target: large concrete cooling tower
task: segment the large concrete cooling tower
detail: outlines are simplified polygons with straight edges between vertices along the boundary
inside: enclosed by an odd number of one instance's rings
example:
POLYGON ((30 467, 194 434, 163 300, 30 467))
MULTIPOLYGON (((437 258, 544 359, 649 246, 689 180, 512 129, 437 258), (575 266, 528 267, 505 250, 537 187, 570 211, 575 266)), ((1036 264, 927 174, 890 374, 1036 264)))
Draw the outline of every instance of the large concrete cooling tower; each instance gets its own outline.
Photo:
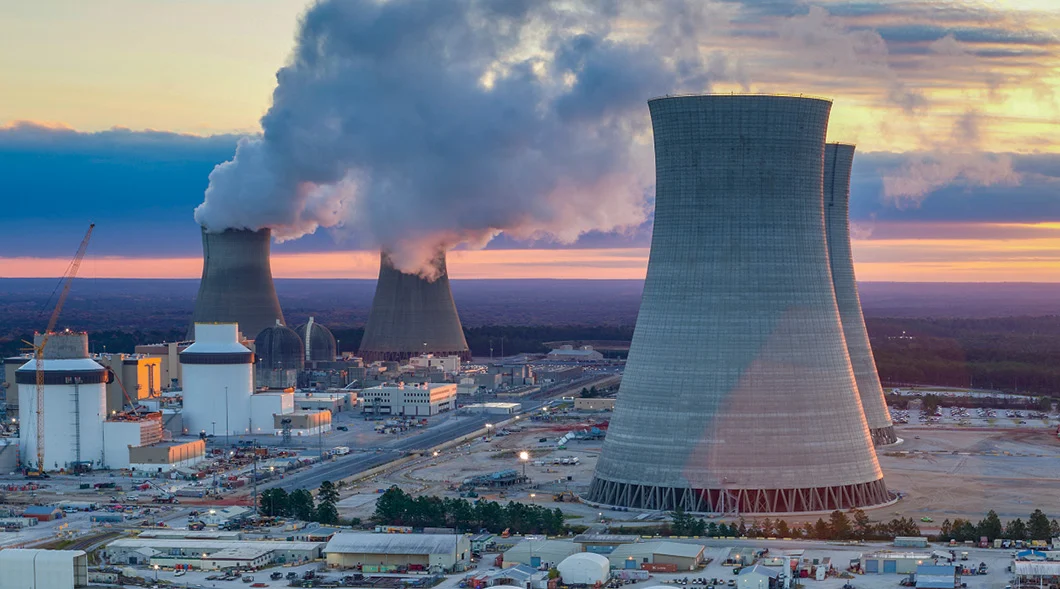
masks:
POLYGON ((204 229, 202 234, 204 258, 203 271, 191 325, 188 332, 188 339, 194 339, 194 323, 238 323, 239 331, 249 339, 278 321, 282 324, 284 320, 274 287, 269 258, 271 232, 268 228, 255 231, 229 229, 219 233, 209 233, 204 229))
POLYGON ((390 360, 400 361, 426 353, 438 355, 457 355, 470 361, 469 350, 451 292, 446 267, 445 251, 440 249, 432 264, 439 277, 432 281, 415 274, 404 273, 395 268, 386 252, 382 252, 380 272, 372 307, 358 353, 365 361, 390 360))
POLYGON ((889 499, 858 397, 833 290, 825 237, 822 184, 825 136, 831 102, 790 96, 711 96, 666 97, 649 102, 654 132, 657 178, 654 229, 642 302, 615 410, 587 498, 594 503, 652 510, 757 513, 823 511, 883 504, 889 499))
POLYGON ((849 219, 850 178, 855 146, 843 144, 827 144, 825 152, 824 179, 824 207, 829 255, 833 283, 848 350, 860 397, 873 442, 877 445, 891 444, 897 441, 873 357, 865 324, 855 278, 850 242, 849 219))

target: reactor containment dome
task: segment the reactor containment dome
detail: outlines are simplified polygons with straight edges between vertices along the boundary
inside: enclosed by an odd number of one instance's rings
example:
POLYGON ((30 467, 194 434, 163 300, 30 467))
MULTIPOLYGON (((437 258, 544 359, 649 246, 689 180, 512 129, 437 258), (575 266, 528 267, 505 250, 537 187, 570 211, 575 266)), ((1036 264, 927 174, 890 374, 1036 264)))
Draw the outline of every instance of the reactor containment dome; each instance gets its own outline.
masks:
POLYGON ((237 323, 244 337, 250 338, 279 321, 282 325, 284 321, 274 285, 269 257, 271 230, 266 228, 257 231, 229 229, 213 234, 203 227, 202 234, 204 260, 202 276, 187 339, 195 339, 195 323, 237 323))
POLYGON ((849 215, 850 180, 855 146, 846 144, 827 144, 825 154, 824 179, 824 208, 831 273, 848 351, 861 401, 873 442, 877 446, 895 443, 897 439, 880 382, 866 328, 855 277, 850 240, 849 215))
POLYGON ((436 276, 432 281, 417 274, 403 273, 395 267, 386 252, 382 252, 379 276, 371 310, 358 353, 366 362, 379 361, 401 361, 424 354, 443 356, 455 355, 470 361, 470 353, 451 292, 446 266, 445 249, 440 249, 431 263, 436 276))
POLYGON ((842 510, 890 502, 868 429, 843 336, 829 265, 823 209, 824 146, 831 101, 787 96, 714 95, 659 98, 649 102, 656 156, 656 208, 648 269, 640 311, 615 409, 587 497, 593 503, 650 510, 720 513, 775 513, 842 510))

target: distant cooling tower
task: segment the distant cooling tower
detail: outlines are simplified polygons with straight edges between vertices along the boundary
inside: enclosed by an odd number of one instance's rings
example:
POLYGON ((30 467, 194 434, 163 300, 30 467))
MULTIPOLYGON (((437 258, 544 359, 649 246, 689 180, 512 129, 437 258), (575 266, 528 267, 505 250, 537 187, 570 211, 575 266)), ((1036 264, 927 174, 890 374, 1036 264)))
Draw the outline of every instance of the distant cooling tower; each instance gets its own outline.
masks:
POLYGON ((432 263, 439 276, 431 282, 418 275, 404 273, 396 269, 386 253, 382 252, 380 272, 372 307, 359 350, 359 355, 367 362, 382 360, 400 361, 426 353, 442 356, 457 355, 470 361, 470 354, 450 288, 446 267, 445 251, 441 249, 432 263))
POLYGON ((654 132, 657 178, 654 229, 642 302, 616 406, 587 497, 591 502, 649 510, 727 513, 759 513, 825 511, 883 504, 889 499, 858 396, 831 281, 825 235, 822 183, 825 136, 831 102, 790 96, 717 96, 666 97, 649 102, 654 132))
POLYGON ((842 144, 827 144, 825 154, 824 179, 824 209, 832 277, 848 350, 860 397, 873 442, 877 445, 887 445, 897 441, 875 364, 865 324, 855 277, 850 242, 849 215, 850 178, 855 146, 842 144))
POLYGON ((274 287, 269 257, 271 232, 268 228, 255 231, 229 229, 219 233, 209 233, 204 229, 202 234, 204 258, 203 272, 188 337, 194 339, 194 323, 238 323, 239 331, 247 338, 251 338, 263 330, 284 320, 274 287))

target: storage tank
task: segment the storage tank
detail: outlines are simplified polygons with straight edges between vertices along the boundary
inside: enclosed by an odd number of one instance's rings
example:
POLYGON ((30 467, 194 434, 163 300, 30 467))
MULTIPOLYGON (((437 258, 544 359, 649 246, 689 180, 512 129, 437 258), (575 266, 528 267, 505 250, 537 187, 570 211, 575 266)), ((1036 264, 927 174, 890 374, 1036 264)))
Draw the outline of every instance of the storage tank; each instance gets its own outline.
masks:
MULTIPOLYGON (((106 416, 106 389, 110 376, 104 367, 88 357, 88 334, 81 332, 61 332, 50 334, 43 352, 44 382, 43 408, 44 434, 44 470, 72 469, 78 463, 98 468, 103 462, 103 422, 106 416)), ((20 410, 20 449, 23 463, 36 466, 37 454, 37 411, 36 360, 29 360, 16 371, 20 410)), ((35 345, 39 346, 43 338, 42 334, 34 334, 35 345)))
POLYGON ((855 150, 855 145, 832 143, 825 147, 824 206, 831 272, 846 343, 862 405, 873 441, 877 446, 895 443, 897 439, 880 382, 868 336, 856 282, 850 240, 849 217, 850 180, 855 150))
POLYGON ((587 497, 593 503, 649 510, 725 513, 823 512, 883 504, 890 501, 855 385, 833 288, 826 241, 823 202, 824 145, 831 101, 787 96, 711 95, 658 98, 649 102, 656 154, 656 206, 650 255, 642 302, 615 408, 587 497))
POLYGON ((412 357, 427 354, 442 356, 456 355, 467 361, 471 359, 469 350, 449 285, 445 250, 440 248, 431 263, 436 275, 433 281, 416 274, 404 273, 397 269, 385 251, 381 253, 380 271, 372 306, 358 353, 366 362, 379 361, 404 361, 412 357))
POLYGON ((254 339, 255 355, 255 381, 257 387, 266 387, 274 389, 284 389, 297 386, 299 373, 305 368, 305 353, 302 340, 295 331, 278 323, 261 331, 254 339))
POLYGON ((253 393, 253 374, 254 354, 239 342, 237 323, 197 323, 195 327, 196 341, 179 354, 183 377, 183 425, 193 435, 202 432, 219 435, 236 435, 246 433, 250 426, 250 398, 253 393))
POLYGON ((202 276, 187 339, 195 339, 195 323, 238 323, 240 331, 248 338, 277 322, 284 323, 283 316, 275 290, 269 257, 271 229, 266 228, 257 231, 230 229, 215 233, 202 230, 203 252, 204 256, 202 276))

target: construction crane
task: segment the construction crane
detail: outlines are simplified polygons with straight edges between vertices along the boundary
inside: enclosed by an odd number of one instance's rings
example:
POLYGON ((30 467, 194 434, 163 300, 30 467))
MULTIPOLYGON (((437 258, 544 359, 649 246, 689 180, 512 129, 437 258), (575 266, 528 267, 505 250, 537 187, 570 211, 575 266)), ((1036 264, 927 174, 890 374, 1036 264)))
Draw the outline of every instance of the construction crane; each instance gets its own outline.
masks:
POLYGON ((56 325, 60 313, 70 290, 74 278, 84 257, 94 227, 91 223, 71 263, 62 279, 63 283, 62 290, 39 344, 26 342, 33 346, 36 374, 36 446, 37 471, 27 471, 26 476, 31 477, 45 477, 44 452, 45 447, 44 424, 44 350, 48 340, 56 325))

